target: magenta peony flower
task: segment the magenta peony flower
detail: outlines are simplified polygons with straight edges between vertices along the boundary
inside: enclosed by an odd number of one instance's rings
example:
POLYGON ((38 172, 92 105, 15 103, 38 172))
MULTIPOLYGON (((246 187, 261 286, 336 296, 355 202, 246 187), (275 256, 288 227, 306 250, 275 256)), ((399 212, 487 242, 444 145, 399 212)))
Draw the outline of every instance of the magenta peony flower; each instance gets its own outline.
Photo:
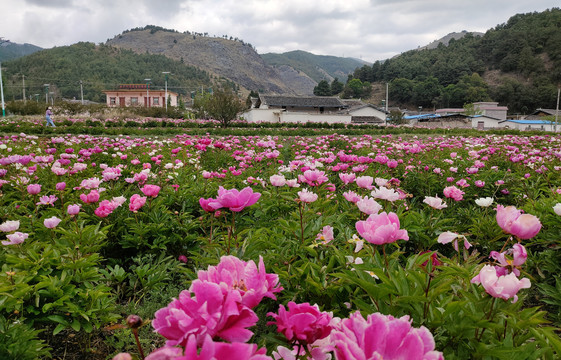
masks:
POLYGON ((300 201, 306 203, 310 203, 314 202, 318 199, 318 195, 314 193, 307 190, 308 189, 303 189, 303 190, 297 193, 300 201))
POLYGON ((276 320, 267 324, 276 324, 278 332, 283 333, 289 342, 300 340, 301 343, 310 344, 319 339, 324 338, 329 335, 332 329, 331 322, 332 318, 332 314, 327 312, 321 312, 317 305, 312 306, 308 303, 304 303, 298 304, 292 301, 288 302, 288 312, 282 304, 279 308, 278 315, 274 313, 268 313, 267 315, 272 317, 276 320))
POLYGON ((11 221, 7 221, 1 224, 0 225, 0 231, 5 232, 12 232, 18 230, 20 225, 20 221, 18 220, 13 220, 11 221))
POLYGON ((379 245, 394 242, 401 239, 404 240, 409 240, 407 230, 400 229, 400 223, 396 214, 391 211, 388 215, 385 211, 379 214, 373 214, 368 217, 366 221, 358 221, 355 226, 360 235, 367 241, 373 244, 379 245))
POLYGON ((497 205, 496 211, 497 209, 496 219, 498 224, 506 233, 517 236, 518 238, 523 240, 532 238, 538 234, 542 226, 541 222, 536 216, 528 214, 522 214, 521 211, 512 206, 505 207, 501 205, 497 205))
POLYGON ((180 293, 178 299, 174 299, 168 306, 157 311, 152 322, 154 329, 167 339, 166 346, 186 345, 190 336, 195 334, 197 344, 201 345, 207 334, 212 338, 219 338, 232 342, 246 342, 254 334, 246 328, 256 325, 258 319, 257 315, 249 308, 241 304, 241 294, 237 291, 232 291, 225 286, 205 281, 194 281, 189 291, 185 290, 180 293))
POLYGON ((252 187, 247 187, 239 191, 237 189, 233 189, 227 190, 220 186, 218 191, 218 195, 216 199, 208 204, 211 207, 215 209, 223 208, 227 208, 234 212, 240 212, 245 208, 250 206, 254 204, 258 201, 261 196, 261 193, 254 193, 252 187))
POLYGON ((135 212, 139 210, 146 203, 147 197, 144 197, 138 194, 135 194, 131 196, 129 204, 129 210, 135 212))
POLYGON ((56 189, 56 190, 60 191, 64 191, 66 187, 66 183, 64 182, 61 182, 57 183, 55 187, 56 189))
POLYGON ((506 275, 499 275, 494 267, 490 265, 485 265, 481 270, 478 275, 471 280, 472 283, 481 284, 489 295, 506 300, 513 298, 512 304, 518 300, 517 294, 520 289, 526 288, 530 288, 531 284, 529 279, 525 278, 520 280, 513 272, 506 275))
POLYGON ((159 186, 155 185, 145 185, 140 189, 145 196, 150 197, 157 197, 161 188, 159 186))
POLYGON ((200 198, 199 201, 199 203, 204 211, 209 212, 213 212, 216 210, 208 204, 212 203, 210 202, 215 202, 216 200, 212 198, 204 199, 205 198, 200 198))
POLYGON ((40 193, 41 189, 42 186, 39 184, 31 184, 27 186, 27 192, 32 195, 36 195, 36 194, 40 193))
POLYGON ((68 205, 67 210, 67 214, 70 215, 77 215, 80 211, 80 205, 74 204, 72 205, 68 205))
POLYGON ((447 198, 451 198, 456 201, 459 201, 463 200, 463 196, 465 193, 461 190, 456 187, 456 186, 449 186, 444 188, 443 193, 447 198))
POLYGON ((209 266, 207 270, 200 270, 198 273, 198 281, 210 282, 218 284, 223 284, 229 289, 239 291, 242 298, 241 303, 247 307, 252 308, 258 305, 264 297, 267 297, 276 300, 274 293, 280 292, 283 289, 279 285, 278 275, 266 273, 264 263, 260 256, 258 266, 252 260, 247 262, 241 260, 234 256, 221 256, 220 263, 216 266, 209 266))
POLYGON ((423 326, 419 328, 413 328, 408 316, 397 318, 379 313, 369 314, 366 321, 358 311, 343 320, 333 329, 330 338, 335 350, 336 359, 341 360, 372 359, 406 359, 429 360, 443 360, 444 358, 441 352, 435 351, 435 344, 433 336, 428 329, 423 326))
POLYGON ((237 342, 232 343, 214 342, 209 336, 205 336, 200 349, 195 336, 190 336, 185 347, 185 353, 182 357, 183 352, 181 348, 167 346, 162 348, 158 349, 145 358, 148 360, 238 360, 272 360, 272 358, 266 355, 266 348, 258 349, 256 344, 249 344, 237 342))
POLYGON ((91 190, 89 194, 80 194, 80 200, 87 204, 94 203, 99 201, 100 195, 98 191, 94 189, 92 190, 91 190))
POLYGON ((61 221, 62 220, 58 218, 54 216, 50 218, 44 220, 44 226, 47 228, 52 229, 58 226, 58 225, 61 221))
POLYGON ((1 241, 2 245, 13 245, 22 243, 24 241, 28 238, 29 234, 16 231, 15 233, 6 235, 9 241, 1 241))
POLYGON ((111 214, 116 207, 116 204, 108 200, 104 200, 102 201, 101 201, 97 209, 94 210, 95 215, 99 217, 104 218, 111 214))

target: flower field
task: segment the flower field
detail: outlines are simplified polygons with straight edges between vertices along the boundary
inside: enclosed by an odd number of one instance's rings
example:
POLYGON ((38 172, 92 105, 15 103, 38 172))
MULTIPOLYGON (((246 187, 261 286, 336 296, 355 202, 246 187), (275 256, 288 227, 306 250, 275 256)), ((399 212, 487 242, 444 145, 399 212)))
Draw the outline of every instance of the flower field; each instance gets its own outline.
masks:
POLYGON ((561 357, 561 135, 482 134, 478 136, 444 135, 368 135, 365 130, 362 135, 275 136, 221 136, 180 134, 175 136, 9 135, 0 137, 0 358, 14 359, 61 358, 67 350, 79 358, 114 359, 553 359, 561 357))

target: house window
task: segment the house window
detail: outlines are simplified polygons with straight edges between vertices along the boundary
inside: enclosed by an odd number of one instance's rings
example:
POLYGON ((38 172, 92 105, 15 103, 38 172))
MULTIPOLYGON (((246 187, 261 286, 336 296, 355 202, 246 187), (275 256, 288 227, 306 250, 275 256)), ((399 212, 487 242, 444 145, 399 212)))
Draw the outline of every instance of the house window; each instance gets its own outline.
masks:
POLYGON ((160 105, 159 102, 159 98, 157 97, 153 97, 153 105, 157 106, 160 105))
POLYGON ((130 101, 131 105, 138 105, 138 97, 131 97, 130 101))
POLYGON ((110 105, 116 105, 116 97, 110 97, 110 105))

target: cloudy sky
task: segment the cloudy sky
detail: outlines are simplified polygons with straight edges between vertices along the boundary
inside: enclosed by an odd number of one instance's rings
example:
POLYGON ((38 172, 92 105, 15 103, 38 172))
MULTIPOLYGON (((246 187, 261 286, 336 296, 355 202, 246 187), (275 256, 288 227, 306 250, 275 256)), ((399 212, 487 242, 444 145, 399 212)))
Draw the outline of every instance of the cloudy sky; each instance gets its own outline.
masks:
POLYGON ((558 0, 314 0, 30 0, 1 0, 0 5, 0 37, 18 43, 29 43, 45 48, 68 45, 81 41, 101 43, 125 30, 150 24, 180 31, 192 31, 219 36, 226 35, 236 37, 252 44, 260 54, 271 52, 279 53, 294 50, 304 50, 320 55, 329 55, 360 58, 370 62, 386 59, 402 52, 423 46, 450 33, 464 30, 483 32, 505 22, 515 14, 546 10, 561 5, 558 0))

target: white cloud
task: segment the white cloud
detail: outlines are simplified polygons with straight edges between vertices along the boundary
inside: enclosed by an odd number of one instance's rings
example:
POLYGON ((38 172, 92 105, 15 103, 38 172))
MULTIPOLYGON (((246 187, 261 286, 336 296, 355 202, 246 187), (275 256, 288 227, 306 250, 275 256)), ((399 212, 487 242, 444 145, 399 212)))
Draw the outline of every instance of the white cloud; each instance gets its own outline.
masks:
POLYGON ((0 25, 0 36, 18 43, 30 43, 43 47, 69 45, 80 41, 103 42, 125 30, 150 24, 181 31, 187 30, 220 36, 225 35, 236 37, 252 44, 260 53, 302 50, 324 55, 360 57, 368 61, 381 60, 428 43, 455 31, 485 31, 507 21, 512 16, 516 14, 543 10, 559 6, 558 0, 537 0, 530 2, 519 0, 474 0, 461 2, 440 0, 282 0, 159 0, 137 0, 133 2, 122 0, 3 0, 0 9, 4 16, 0 25))

